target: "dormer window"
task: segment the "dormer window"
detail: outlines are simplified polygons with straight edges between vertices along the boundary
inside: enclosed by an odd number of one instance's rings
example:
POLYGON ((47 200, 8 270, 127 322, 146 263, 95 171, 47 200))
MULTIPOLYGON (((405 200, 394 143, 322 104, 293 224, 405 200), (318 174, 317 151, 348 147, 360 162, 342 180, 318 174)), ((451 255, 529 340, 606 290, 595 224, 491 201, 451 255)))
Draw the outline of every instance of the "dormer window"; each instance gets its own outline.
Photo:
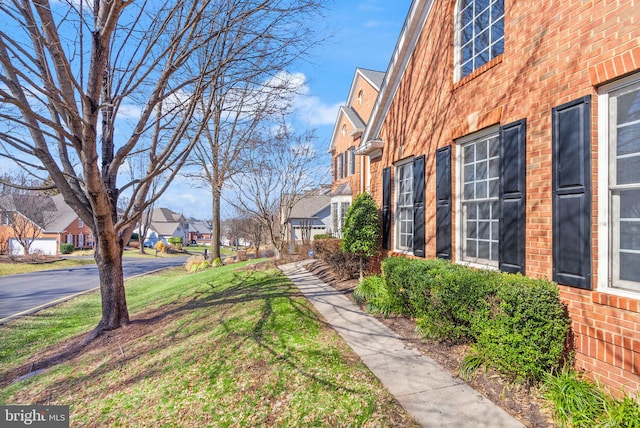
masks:
POLYGON ((456 49, 455 80, 459 80, 470 74, 476 69, 487 63, 504 52, 504 0, 458 0, 456 20, 456 49))

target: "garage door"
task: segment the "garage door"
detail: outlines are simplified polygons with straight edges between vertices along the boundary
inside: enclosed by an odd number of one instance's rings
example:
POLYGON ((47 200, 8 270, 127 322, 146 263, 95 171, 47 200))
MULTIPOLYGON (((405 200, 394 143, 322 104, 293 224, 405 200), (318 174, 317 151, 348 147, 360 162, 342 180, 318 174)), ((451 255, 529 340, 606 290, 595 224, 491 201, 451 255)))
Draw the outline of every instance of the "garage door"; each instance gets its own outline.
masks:
MULTIPOLYGON (((56 239, 52 238, 37 238, 31 245, 29 251, 31 255, 37 253, 45 255, 57 255, 57 243, 56 239)), ((9 245, 10 253, 14 255, 24 255, 24 249, 20 243, 14 238, 9 239, 9 245)))

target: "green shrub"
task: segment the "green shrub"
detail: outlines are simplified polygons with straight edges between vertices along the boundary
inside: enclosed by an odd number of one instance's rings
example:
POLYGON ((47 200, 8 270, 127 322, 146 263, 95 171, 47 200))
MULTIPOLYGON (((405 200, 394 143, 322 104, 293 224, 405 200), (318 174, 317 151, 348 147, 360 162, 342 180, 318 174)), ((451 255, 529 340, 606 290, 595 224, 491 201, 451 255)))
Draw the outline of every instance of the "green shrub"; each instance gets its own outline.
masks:
POLYGON ((70 254, 74 252, 75 248, 73 244, 69 243, 63 243, 61 244, 60 245, 60 253, 63 254, 70 254))
POLYGON ((328 234, 317 234, 313 236, 313 240, 317 240, 328 239, 333 238, 332 235, 328 234))
POLYGON ((183 238, 181 237, 169 237, 167 240, 167 241, 173 248, 180 249, 182 248, 183 240, 183 238))
POLYGON ((204 270, 211 267, 211 262, 210 264, 207 260, 204 260, 198 265, 198 269, 199 271, 204 270))
POLYGON ((213 267, 219 267, 223 266, 223 263, 219 257, 213 261, 213 267))
POLYGON ((440 260, 411 259, 398 257, 384 259, 382 266, 384 284, 387 294, 385 302, 390 311, 415 318, 417 329, 427 337, 442 340, 451 340, 457 343, 473 343, 473 352, 465 369, 473 370, 483 362, 514 380, 530 383, 538 383, 544 374, 561 366, 567 357, 566 345, 570 321, 560 300, 556 285, 548 281, 531 279, 521 276, 485 270, 479 270, 440 260))
POLYGON ((570 321, 560 300, 557 286, 552 282, 527 278, 520 275, 500 274, 501 283, 497 288, 490 316, 479 325, 480 334, 477 340, 476 349, 486 360, 488 364, 514 380, 535 383, 539 382, 545 374, 563 365, 566 355, 565 348, 570 325, 570 321))
POLYGON ((388 292, 385 286, 383 278, 377 274, 363 279, 354 290, 354 298, 360 303, 366 303, 368 312, 379 313, 387 316, 391 314, 392 308, 388 292))

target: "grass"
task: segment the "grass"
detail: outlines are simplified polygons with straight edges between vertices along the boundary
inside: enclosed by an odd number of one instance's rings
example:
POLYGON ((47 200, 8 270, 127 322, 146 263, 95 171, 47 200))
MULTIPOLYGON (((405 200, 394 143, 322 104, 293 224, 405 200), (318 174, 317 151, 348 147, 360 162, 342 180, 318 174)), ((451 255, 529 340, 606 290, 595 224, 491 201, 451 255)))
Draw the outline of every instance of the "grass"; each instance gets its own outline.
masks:
POLYGON ((95 263, 94 259, 75 259, 71 258, 53 262, 43 263, 6 263, 4 262, 0 263, 0 276, 15 275, 15 274, 28 273, 56 269, 62 269, 95 263))
MULTIPOLYGON (((338 336, 320 320, 310 305, 279 270, 246 268, 247 262, 190 274, 178 269, 127 281, 127 298, 134 323, 128 327, 111 332, 96 341, 80 355, 31 378, 12 384, 0 391, 0 402, 19 404, 49 403, 70 405, 72 426, 417 426, 338 336)), ((95 293, 0 327, 0 373, 23 363, 49 345, 92 328, 99 318, 99 300, 95 293)))
POLYGON ((554 419, 559 427, 588 428, 600 427, 605 428, 613 427, 640 428, 640 395, 635 397, 625 396, 620 400, 615 398, 606 390, 588 381, 572 370, 565 370, 553 376, 549 375, 545 380, 544 387, 544 396, 551 404, 554 419))

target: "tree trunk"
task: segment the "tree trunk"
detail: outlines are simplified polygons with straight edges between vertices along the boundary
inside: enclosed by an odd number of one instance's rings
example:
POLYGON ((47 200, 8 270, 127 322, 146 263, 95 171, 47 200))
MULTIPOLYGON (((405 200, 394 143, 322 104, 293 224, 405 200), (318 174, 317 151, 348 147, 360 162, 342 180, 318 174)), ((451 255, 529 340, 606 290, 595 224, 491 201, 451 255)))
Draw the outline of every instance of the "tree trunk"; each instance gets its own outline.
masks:
POLYGON ((214 191, 212 194, 212 227, 211 250, 211 260, 214 261, 220 257, 220 213, 220 201, 221 197, 219 192, 214 191))
POLYGON ((364 256, 360 255, 359 260, 359 282, 362 282, 364 278, 363 271, 363 257, 364 256))
POLYGON ((122 254, 119 243, 114 239, 105 238, 99 235, 97 251, 95 253, 95 258, 99 274, 100 288, 102 300, 102 317, 100 322, 96 328, 97 332, 116 329, 129 324, 129 318, 124 283, 122 263, 122 254))

